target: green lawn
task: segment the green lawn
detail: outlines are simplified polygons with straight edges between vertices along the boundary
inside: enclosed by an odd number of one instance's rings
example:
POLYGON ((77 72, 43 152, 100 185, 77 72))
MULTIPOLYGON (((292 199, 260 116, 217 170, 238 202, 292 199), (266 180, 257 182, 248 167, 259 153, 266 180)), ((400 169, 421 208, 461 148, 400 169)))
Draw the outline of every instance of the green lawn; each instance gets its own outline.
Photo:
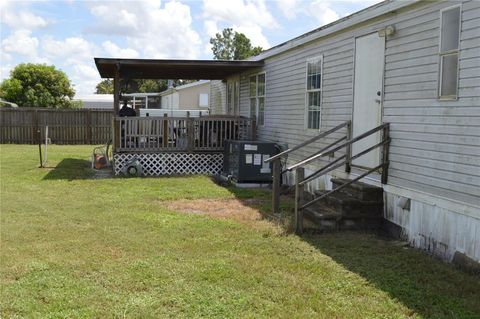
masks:
POLYGON ((273 222, 238 218, 244 213, 242 209, 235 211, 237 218, 224 218, 191 212, 176 211, 169 206, 175 200, 197 200, 210 199, 210 203, 227 203, 238 199, 249 208, 268 209, 268 191, 239 190, 219 187, 206 177, 107 179, 92 179, 88 161, 92 146, 50 146, 48 168, 38 169, 38 148, 34 146, 2 145, 1 150, 1 297, 1 317, 72 318, 126 317, 131 318, 192 317, 363 318, 480 318, 480 278, 457 270, 420 252, 365 234, 352 233, 297 236, 287 233, 273 222))

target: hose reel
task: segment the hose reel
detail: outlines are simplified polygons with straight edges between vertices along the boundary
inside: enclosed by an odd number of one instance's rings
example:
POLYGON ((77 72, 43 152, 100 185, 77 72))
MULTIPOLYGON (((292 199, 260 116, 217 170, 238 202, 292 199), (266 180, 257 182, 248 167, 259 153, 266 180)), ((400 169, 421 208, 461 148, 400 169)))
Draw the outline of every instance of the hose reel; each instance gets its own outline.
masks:
POLYGON ((139 158, 133 157, 125 163, 125 164, 121 171, 124 176, 131 177, 138 177, 143 175, 143 170, 142 165, 138 159, 139 158))

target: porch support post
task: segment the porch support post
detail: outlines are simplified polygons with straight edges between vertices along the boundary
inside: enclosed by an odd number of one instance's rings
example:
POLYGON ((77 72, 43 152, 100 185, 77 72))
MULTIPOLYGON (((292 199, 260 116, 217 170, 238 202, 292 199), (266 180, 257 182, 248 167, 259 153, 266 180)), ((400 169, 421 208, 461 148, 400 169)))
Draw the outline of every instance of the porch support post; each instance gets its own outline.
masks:
POLYGON ((163 146, 165 148, 167 148, 169 144, 169 127, 168 114, 166 113, 164 113, 163 128, 162 136, 163 146))
POLYGON ((115 70, 114 83, 114 116, 118 116, 120 107, 120 64, 117 63, 116 66, 115 70))

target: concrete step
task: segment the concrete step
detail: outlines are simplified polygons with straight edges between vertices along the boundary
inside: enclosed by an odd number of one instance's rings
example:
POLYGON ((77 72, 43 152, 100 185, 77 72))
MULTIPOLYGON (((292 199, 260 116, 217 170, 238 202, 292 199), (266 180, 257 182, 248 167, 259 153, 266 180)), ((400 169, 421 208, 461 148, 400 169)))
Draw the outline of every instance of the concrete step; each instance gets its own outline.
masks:
MULTIPOLYGON (((339 191, 339 192, 364 201, 379 201, 383 200, 383 189, 380 187, 378 187, 361 182, 357 181, 347 186, 339 191)), ((349 179, 333 178, 331 180, 334 189, 350 181, 349 179)))
MULTIPOLYGON (((371 201, 373 200, 361 200, 351 196, 351 195, 339 192, 336 192, 320 200, 324 205, 345 216, 382 216, 383 212, 383 201, 381 200, 371 201)), ((319 196, 325 193, 323 192, 318 192, 317 190, 316 195, 319 196)))

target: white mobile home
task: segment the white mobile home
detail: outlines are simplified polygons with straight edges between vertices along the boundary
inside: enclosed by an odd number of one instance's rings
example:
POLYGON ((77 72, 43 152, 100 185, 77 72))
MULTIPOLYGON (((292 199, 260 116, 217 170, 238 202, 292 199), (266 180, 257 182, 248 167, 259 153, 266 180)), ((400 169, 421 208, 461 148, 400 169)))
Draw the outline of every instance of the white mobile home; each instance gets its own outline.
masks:
MULTIPOLYGON (((353 137, 383 123, 389 123, 390 135, 388 181, 382 186, 379 175, 369 175, 364 181, 384 188, 384 217, 401 228, 403 234, 414 246, 425 249, 447 260, 452 260, 456 254, 480 262, 480 1, 386 1, 272 48, 251 59, 264 62, 264 66, 236 74, 223 81, 211 81, 211 110, 256 117, 258 139, 294 146, 345 121, 351 121, 353 137)), ((378 165, 381 152, 371 152, 353 162, 350 174, 343 169, 334 170, 324 179, 319 179, 307 185, 310 190, 331 188, 330 177, 353 178, 363 173, 363 168, 378 165)), ((294 163, 320 150, 336 139, 335 135, 288 155, 288 163, 294 163)), ((312 162, 306 166, 308 174, 341 156, 342 152, 335 152, 334 156, 321 161, 312 162)), ((286 175, 284 180, 291 185, 294 176, 286 175)), ((363 148, 361 144, 351 150, 354 154, 363 148)))

